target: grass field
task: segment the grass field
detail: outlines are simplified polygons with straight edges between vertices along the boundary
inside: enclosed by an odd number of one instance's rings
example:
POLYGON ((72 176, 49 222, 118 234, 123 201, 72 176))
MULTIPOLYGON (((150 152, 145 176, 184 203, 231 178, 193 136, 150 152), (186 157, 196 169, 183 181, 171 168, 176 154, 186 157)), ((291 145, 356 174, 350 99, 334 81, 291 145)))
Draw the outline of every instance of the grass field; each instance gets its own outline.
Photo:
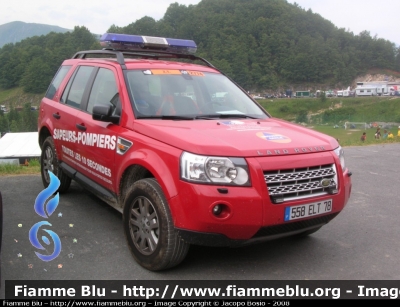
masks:
POLYGON ((26 103, 30 101, 31 105, 38 106, 40 103, 41 99, 44 95, 44 93, 42 94, 32 94, 24 93, 22 88, 18 87, 19 88, 15 88, 4 90, 0 90, 0 105, 4 105, 9 109, 13 107, 22 106, 26 103))
POLYGON ((343 123, 346 121, 361 122, 400 122, 400 97, 396 96, 376 96, 372 97, 327 98, 323 103, 319 98, 304 98, 278 99, 268 100, 270 99, 259 100, 259 102, 272 116, 291 121, 294 121, 299 114, 304 113, 315 123, 326 124, 328 123, 333 125, 343 123))
POLYGON ((394 137, 393 139, 375 139, 374 136, 376 130, 375 128, 361 129, 354 129, 334 128, 333 126, 321 125, 317 125, 310 128, 323 133, 324 133, 333 137, 339 140, 340 145, 344 147, 347 146, 362 146, 371 145, 400 142, 400 137, 397 136, 398 130, 396 129, 389 130, 393 133, 394 137), (365 142, 362 142, 360 139, 363 132, 366 132, 367 138, 365 142))
POLYGON ((40 172, 40 162, 36 159, 34 159, 28 162, 30 163, 27 165, 4 164, 0 164, 0 176, 13 175, 20 175, 35 174, 39 174, 40 172))
POLYGON ((390 130, 395 137, 391 140, 375 139, 374 134, 376 130, 374 128, 362 129, 344 129, 343 126, 346 121, 370 123, 375 122, 383 122, 387 123, 391 122, 400 124, 400 97, 386 96, 380 97, 360 97, 338 98, 329 98, 323 102, 317 98, 260 100, 260 103, 272 116, 294 122, 301 113, 306 113, 309 124, 305 123, 308 127, 329 135, 339 140, 341 146, 362 146, 375 144, 400 142, 400 137, 397 137, 398 130, 396 125, 390 130), (361 142, 360 138, 364 130, 367 134, 367 138, 365 142, 361 142), (341 128, 334 128, 335 124, 341 128))

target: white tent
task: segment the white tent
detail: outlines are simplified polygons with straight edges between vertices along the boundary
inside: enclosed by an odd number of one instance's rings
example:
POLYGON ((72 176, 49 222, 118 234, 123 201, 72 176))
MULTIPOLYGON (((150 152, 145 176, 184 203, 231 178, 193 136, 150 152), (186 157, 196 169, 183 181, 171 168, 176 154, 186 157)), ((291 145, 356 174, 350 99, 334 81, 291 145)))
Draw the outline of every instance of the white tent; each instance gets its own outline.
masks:
POLYGON ((38 132, 22 132, 20 133, 8 133, 3 136, 0 140, 0 159, 8 159, 12 158, 21 160, 26 159, 35 158, 39 158, 41 154, 41 150, 38 143, 38 132))

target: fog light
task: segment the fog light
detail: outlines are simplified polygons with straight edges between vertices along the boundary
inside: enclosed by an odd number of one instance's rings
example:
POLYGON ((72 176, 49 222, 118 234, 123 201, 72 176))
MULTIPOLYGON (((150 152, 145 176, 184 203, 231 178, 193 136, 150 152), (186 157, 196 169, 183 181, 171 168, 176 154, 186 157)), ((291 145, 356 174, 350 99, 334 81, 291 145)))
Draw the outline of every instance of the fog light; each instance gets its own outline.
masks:
POLYGON ((272 198, 272 202, 275 204, 279 204, 284 202, 284 197, 281 195, 277 196, 273 196, 272 198))
POLYGON ((328 190, 328 194, 333 195, 334 194, 338 194, 338 189, 334 188, 329 188, 328 190))
POLYGON ((214 206, 212 211, 215 216, 217 216, 221 214, 222 210, 222 206, 221 205, 217 205, 215 206, 214 206))

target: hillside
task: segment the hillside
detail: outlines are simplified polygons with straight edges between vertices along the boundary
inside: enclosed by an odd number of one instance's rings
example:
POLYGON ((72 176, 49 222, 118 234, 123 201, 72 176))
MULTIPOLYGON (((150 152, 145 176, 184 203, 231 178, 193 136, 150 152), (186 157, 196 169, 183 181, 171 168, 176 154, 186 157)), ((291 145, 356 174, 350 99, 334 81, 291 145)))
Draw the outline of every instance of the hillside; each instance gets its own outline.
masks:
POLYGON ((291 4, 284 0, 254 0, 250 1, 236 0, 203 0, 196 5, 186 6, 175 3, 170 5, 163 18, 157 21, 149 17, 144 17, 124 27, 111 26, 109 32, 183 38, 192 39, 198 44, 198 54, 211 62, 247 90, 254 92, 285 89, 302 90, 306 88, 328 89, 333 88, 347 88, 355 79, 368 73, 371 69, 400 71, 400 54, 392 42, 376 37, 372 37, 368 31, 364 31, 357 35, 342 28, 336 27, 333 23, 310 10, 304 10, 296 4, 291 4))
POLYGON ((3 105, 9 110, 13 108, 22 107, 25 103, 29 103, 33 106, 39 106, 40 102, 44 95, 44 93, 39 94, 25 93, 21 87, 17 87, 12 89, 1 91, 0 92, 0 105, 3 105))
POLYGON ((32 23, 27 23, 19 21, 12 22, 0 25, 0 49, 4 45, 8 43, 15 43, 29 37, 45 35, 51 32, 64 33, 72 30, 67 29, 59 27, 60 26, 42 24, 32 23))
MULTIPOLYGON (((367 81, 377 75, 381 78, 400 78, 400 49, 395 49, 393 42, 376 37, 371 37, 370 32, 364 31, 357 35, 336 26, 311 10, 305 10, 295 4, 290 4, 285 0, 254 0, 250 1, 236 0, 202 0, 196 5, 185 6, 175 2, 170 5, 162 18, 157 21, 150 17, 146 16, 123 27, 112 25, 106 32, 178 38, 193 39, 198 46, 197 55, 206 59, 250 93, 277 93, 286 91, 343 89, 349 86, 353 88, 358 80, 367 81)), ((69 58, 79 50, 100 49, 99 39, 84 27, 76 27, 73 31, 62 33, 53 32, 45 35, 28 38, 17 44, 9 44, 0 49, 0 89, 9 89, 21 86, 25 92, 36 93, 43 93, 63 60, 69 58)))
POLYGON ((354 88, 357 82, 362 82, 381 81, 396 82, 400 82, 400 73, 392 71, 388 71, 384 73, 380 73, 372 71, 371 70, 368 74, 360 76, 354 80, 353 85, 354 88))

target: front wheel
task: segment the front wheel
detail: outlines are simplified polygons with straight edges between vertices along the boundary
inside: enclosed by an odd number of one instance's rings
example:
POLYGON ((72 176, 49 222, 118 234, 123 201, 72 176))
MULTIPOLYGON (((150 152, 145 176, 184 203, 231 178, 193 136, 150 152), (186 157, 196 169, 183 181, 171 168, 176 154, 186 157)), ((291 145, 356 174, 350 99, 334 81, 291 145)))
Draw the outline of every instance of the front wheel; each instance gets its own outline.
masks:
POLYGON ((189 244, 179 237, 178 233, 174 227, 173 222, 166 199, 158 182, 152 178, 136 181, 128 192, 124 206, 123 217, 124 230, 128 245, 135 260, 143 267, 152 271, 157 271, 167 269, 177 265, 186 257, 189 248, 189 244))
POLYGON ((41 175, 43 184, 46 189, 50 183, 50 176, 48 172, 49 170, 56 176, 57 176, 60 181, 60 185, 58 189, 58 192, 62 193, 67 191, 71 183, 71 178, 66 175, 59 166, 59 163, 54 143, 52 137, 47 137, 44 142, 42 146, 42 150, 40 162, 41 166, 41 175))

